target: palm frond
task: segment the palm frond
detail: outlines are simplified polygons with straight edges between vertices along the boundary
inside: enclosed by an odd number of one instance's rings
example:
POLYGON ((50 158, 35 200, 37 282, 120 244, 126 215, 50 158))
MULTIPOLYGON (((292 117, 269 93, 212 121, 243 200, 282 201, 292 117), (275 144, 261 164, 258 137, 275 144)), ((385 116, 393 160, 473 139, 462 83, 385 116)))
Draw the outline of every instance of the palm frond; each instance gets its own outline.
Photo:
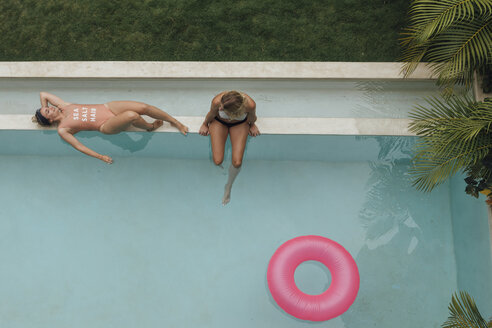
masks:
POLYGON ((488 324, 481 315, 472 297, 468 293, 461 291, 458 296, 457 293, 452 296, 452 300, 448 307, 450 314, 446 322, 445 321, 441 328, 487 328, 488 324))
POLYGON ((419 190, 430 192, 436 187, 444 182, 451 176, 476 163, 487 155, 492 147, 492 141, 489 137, 486 143, 483 140, 466 143, 452 147, 448 146, 446 149, 449 155, 436 154, 430 157, 426 151, 417 154, 415 157, 416 162, 410 172, 414 177, 413 185, 419 190), (467 151, 466 148, 474 148, 471 150, 467 151))
POLYGON ((492 19, 486 20, 477 19, 472 22, 462 22, 447 30, 433 40, 433 45, 427 49, 425 59, 433 63, 431 67, 436 75, 439 75, 438 84, 444 84, 455 83, 466 84, 471 82, 474 70, 491 62, 490 51, 492 47, 492 19))
POLYGON ((435 97, 427 98, 429 107, 419 106, 410 114, 412 121, 409 126, 409 130, 421 137, 415 146, 416 154, 414 158, 414 165, 410 172, 414 177, 414 184, 419 190, 430 191, 460 170, 466 170, 480 161, 488 154, 492 148, 492 100, 488 99, 482 103, 475 102, 467 96, 452 96, 448 98, 440 99, 435 97))
POLYGON ((457 22, 465 20, 469 20, 474 17, 483 15, 486 16, 492 11, 492 5, 490 1, 482 0, 442 0, 438 1, 418 0, 412 3, 409 11, 411 27, 419 32, 415 34, 415 42, 420 43, 438 34, 443 30, 457 22))
POLYGON ((443 85, 457 83, 468 85, 472 79, 473 70, 482 67, 488 63, 492 62, 491 24, 492 10, 492 1, 488 0, 413 0, 409 12, 410 26, 405 29, 400 40, 403 50, 400 60, 404 63, 402 70, 403 76, 408 76, 416 69, 418 62, 438 62, 433 67, 434 74, 439 75, 439 83, 443 85))
POLYGON ((411 132, 413 132, 420 136, 430 136, 437 132, 450 134, 450 136, 457 134, 468 134, 470 129, 475 132, 470 132, 472 137, 477 134, 476 127, 486 126, 492 118, 492 114, 485 110, 480 110, 482 107, 468 96, 452 96, 442 99, 435 97, 426 98, 429 107, 422 106, 418 106, 409 115, 412 120, 409 127, 411 132), (441 129, 443 124, 446 124, 446 130, 441 129))

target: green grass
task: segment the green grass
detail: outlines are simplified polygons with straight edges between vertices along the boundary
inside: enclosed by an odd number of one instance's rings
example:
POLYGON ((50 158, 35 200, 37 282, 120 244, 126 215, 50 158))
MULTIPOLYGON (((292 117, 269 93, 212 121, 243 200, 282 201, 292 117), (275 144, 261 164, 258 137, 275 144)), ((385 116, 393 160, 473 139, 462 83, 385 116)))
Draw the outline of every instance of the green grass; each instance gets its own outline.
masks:
POLYGON ((52 60, 129 60, 162 61, 394 61, 400 56, 399 33, 405 23, 409 0, 244 0, 240 1, 224 0, 51 0, 0 0, 0 61, 52 60))

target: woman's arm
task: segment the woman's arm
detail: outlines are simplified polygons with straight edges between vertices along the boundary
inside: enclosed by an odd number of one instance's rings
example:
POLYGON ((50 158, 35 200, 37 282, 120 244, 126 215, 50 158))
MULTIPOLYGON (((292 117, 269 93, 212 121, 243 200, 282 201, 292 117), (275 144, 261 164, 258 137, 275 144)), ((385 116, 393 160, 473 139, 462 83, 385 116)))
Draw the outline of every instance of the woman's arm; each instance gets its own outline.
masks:
POLYGON ((219 97, 221 94, 213 98, 211 105, 211 108, 209 112, 208 112, 202 125, 199 130, 199 134, 205 136, 209 135, 209 130, 208 126, 218 114, 220 103, 219 97))
POLYGON ((85 146, 75 138, 73 134, 69 131, 69 129, 62 128, 57 130, 62 139, 64 140, 72 146, 77 150, 87 155, 94 157, 103 161, 109 164, 112 164, 113 162, 112 158, 108 156, 102 155, 96 152, 85 146))
POLYGON ((256 112, 256 104, 248 95, 248 101, 249 101, 248 105, 249 109, 248 112, 247 121, 250 126, 250 128, 249 135, 255 137, 261 134, 258 128, 255 123, 257 119, 256 112))
POLYGON ((40 92, 40 98, 41 106, 43 107, 47 107, 48 105, 48 103, 58 107, 69 104, 71 104, 64 101, 60 98, 52 94, 45 92, 40 92))

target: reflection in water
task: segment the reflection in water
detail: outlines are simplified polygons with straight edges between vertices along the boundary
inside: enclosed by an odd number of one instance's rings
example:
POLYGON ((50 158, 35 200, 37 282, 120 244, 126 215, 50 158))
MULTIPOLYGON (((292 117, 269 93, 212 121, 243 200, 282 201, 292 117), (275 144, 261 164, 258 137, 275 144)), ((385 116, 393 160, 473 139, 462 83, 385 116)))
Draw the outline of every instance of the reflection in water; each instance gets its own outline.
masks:
MULTIPOLYGON (((412 322, 412 326, 430 326, 441 321, 440 312, 429 307, 422 310, 422 304, 440 304, 441 293, 432 291, 431 295, 420 296, 429 291, 429 286, 439 286, 439 263, 435 272, 422 279, 422 274, 432 265, 436 255, 428 255, 430 247, 423 236, 427 220, 430 221, 425 208, 430 208, 422 203, 421 195, 413 189, 408 171, 410 165, 411 150, 416 138, 374 137, 359 137, 359 139, 375 139, 380 147, 378 160, 369 164, 372 171, 367 184, 366 199, 358 215, 365 230, 365 245, 356 257, 361 277, 361 287, 354 305, 341 317, 347 327, 380 326, 384 322, 383 327, 400 326, 402 322, 412 322)), ((436 262, 443 262, 446 269, 447 260, 436 259, 436 262)))
MULTIPOLYGON (((433 81, 420 81, 418 82, 406 80, 402 81, 366 80, 368 81, 360 81, 355 83, 355 87, 359 92, 358 98, 355 102, 353 113, 355 117, 370 117, 393 118, 408 118, 408 113, 414 109, 416 105, 425 103, 424 98, 432 96, 437 96, 450 91, 437 87, 433 81)), ((453 92, 463 95, 467 93, 471 95, 471 90, 467 90, 462 86, 453 87, 453 92)))
MULTIPOLYGON (((413 192, 408 171, 412 154, 412 149, 415 139, 403 137, 396 138, 378 137, 357 137, 360 139, 375 138, 380 146, 380 150, 378 156, 378 161, 369 164, 372 170, 368 183, 370 188, 367 192, 366 200, 360 213, 360 217, 366 230, 366 246, 370 249, 374 249, 382 245, 388 244, 399 231, 401 225, 419 230, 419 225, 415 222, 409 209, 408 203, 403 195, 409 195, 413 192)), ((407 249, 415 249, 415 243, 418 243, 418 239, 415 235, 412 241, 413 246, 407 249)))
POLYGON ((388 98, 391 87, 390 82, 380 81, 361 81, 356 83, 356 89, 362 91, 360 98, 356 103, 354 110, 358 117, 380 117, 401 118, 398 111, 394 110, 391 110, 390 102, 388 98))
POLYGON ((366 200, 360 214, 360 217, 366 230, 366 244, 369 249, 374 249, 382 245, 388 244, 399 231, 401 225, 405 225, 408 227, 419 229, 413 218, 407 205, 401 197, 409 192, 408 188, 411 188, 407 174, 408 164, 399 160, 392 163, 388 162, 374 163, 370 164, 372 171, 371 177, 369 182, 372 187, 367 193, 366 200), (399 178, 399 182, 395 177, 399 178))

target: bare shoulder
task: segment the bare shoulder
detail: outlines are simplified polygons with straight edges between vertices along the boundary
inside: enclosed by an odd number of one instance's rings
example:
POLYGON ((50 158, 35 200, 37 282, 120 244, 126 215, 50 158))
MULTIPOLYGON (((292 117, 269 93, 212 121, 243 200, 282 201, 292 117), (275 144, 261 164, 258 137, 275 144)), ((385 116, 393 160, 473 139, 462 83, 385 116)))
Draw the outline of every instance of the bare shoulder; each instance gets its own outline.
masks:
POLYGON ((214 105, 220 105, 220 104, 222 97, 225 93, 225 92, 225 91, 218 94, 213 98, 212 103, 214 105))
POLYGON ((247 103, 248 110, 255 110, 256 106, 256 105, 255 101, 249 96, 250 95, 244 94, 245 97, 247 102, 246 105, 247 103))
POLYGON ((77 131, 74 131, 73 129, 66 127, 58 127, 57 131, 60 136, 74 135, 77 131))

